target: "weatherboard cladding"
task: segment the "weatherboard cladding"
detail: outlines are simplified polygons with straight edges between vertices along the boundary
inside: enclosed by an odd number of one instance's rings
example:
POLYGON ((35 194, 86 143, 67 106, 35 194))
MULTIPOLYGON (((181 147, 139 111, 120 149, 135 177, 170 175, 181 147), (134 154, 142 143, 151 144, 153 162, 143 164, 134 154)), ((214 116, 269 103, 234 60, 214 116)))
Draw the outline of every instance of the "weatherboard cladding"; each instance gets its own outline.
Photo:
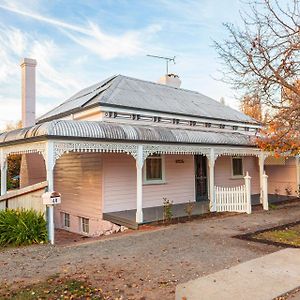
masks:
POLYGON ((7 143, 20 141, 24 142, 28 139, 43 137, 51 137, 75 138, 73 139, 82 138, 100 140, 121 141, 154 142, 171 143, 202 144, 238 145, 241 146, 254 146, 249 135, 236 132, 209 132, 197 130, 172 128, 157 126, 152 126, 128 124, 123 124, 109 123, 97 121, 84 121, 62 120, 54 120, 27 128, 15 130, 7 133, 0 134, 0 146, 7 143))
POLYGON ((60 105, 46 114, 39 118, 38 122, 43 122, 58 118, 65 115, 91 107, 99 105, 144 110, 155 112, 161 112, 214 119, 236 121, 244 123, 257 123, 256 121, 240 112, 222 104, 204 95, 197 92, 137 79, 121 75, 117 75, 109 78, 99 83, 82 90, 60 105))

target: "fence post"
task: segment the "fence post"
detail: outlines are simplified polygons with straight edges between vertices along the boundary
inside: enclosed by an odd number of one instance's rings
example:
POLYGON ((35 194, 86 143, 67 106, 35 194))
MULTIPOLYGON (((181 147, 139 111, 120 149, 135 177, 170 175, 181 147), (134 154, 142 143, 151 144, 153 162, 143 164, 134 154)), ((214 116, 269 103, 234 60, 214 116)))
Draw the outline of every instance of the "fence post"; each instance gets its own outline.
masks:
POLYGON ((264 210, 268 210, 269 209, 268 200, 268 174, 267 176, 265 172, 264 171, 263 178, 263 208, 264 210))
POLYGON ((247 210, 247 214, 251 214, 251 178, 248 173, 247 171, 245 178, 244 176, 245 182, 245 188, 246 196, 247 210))
POLYGON ((1 187, 0 191, 0 195, 5 195, 7 192, 7 176, 8 166, 7 157, 3 152, 3 150, 1 150, 0 153, 0 162, 1 180, 0 187, 1 187))

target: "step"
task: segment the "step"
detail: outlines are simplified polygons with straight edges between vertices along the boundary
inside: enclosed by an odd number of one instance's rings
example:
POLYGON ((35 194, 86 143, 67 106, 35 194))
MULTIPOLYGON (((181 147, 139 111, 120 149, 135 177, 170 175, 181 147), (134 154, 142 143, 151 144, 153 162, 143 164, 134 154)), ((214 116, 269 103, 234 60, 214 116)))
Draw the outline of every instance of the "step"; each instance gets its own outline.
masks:
POLYGON ((120 226, 124 226, 128 228, 136 230, 137 228, 138 230, 138 225, 135 221, 125 218, 118 216, 113 213, 103 213, 103 218, 104 220, 109 221, 120 226))

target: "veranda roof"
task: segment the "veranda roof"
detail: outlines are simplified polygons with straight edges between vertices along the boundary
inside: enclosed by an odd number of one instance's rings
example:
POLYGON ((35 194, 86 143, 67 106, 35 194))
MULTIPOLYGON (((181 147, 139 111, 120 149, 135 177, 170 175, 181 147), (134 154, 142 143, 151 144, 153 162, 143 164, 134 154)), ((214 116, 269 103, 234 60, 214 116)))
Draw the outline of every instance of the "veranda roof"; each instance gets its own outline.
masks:
POLYGON ((148 81, 133 78, 121 75, 116 75, 80 91, 64 102, 60 105, 38 119, 38 123, 44 122, 56 119, 90 108, 100 106, 107 106, 121 108, 151 111, 152 112, 160 112, 218 120, 232 121, 244 123, 257 124, 257 121, 248 116, 198 92, 169 86, 148 81))
POLYGON ((83 121, 61 120, 55 120, 40 124, 27 128, 20 129, 0 134, 0 147, 8 144, 21 143, 37 140, 48 139, 63 139, 100 140, 113 142, 113 141, 157 143, 173 143, 196 144, 207 144, 249 146, 254 146, 250 136, 239 132, 229 132, 205 131, 194 129, 186 129, 158 126, 153 126, 126 124, 112 123, 97 121, 83 121))

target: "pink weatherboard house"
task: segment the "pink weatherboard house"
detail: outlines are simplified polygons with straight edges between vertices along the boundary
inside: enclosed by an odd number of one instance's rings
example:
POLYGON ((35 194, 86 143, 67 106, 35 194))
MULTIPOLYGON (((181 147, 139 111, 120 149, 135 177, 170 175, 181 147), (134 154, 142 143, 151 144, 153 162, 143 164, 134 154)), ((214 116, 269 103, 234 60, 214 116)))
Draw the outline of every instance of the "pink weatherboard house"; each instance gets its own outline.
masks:
POLYGON ((186 203, 195 202, 193 214, 200 214, 209 211, 230 211, 251 212, 251 204, 263 203, 264 208, 268 209, 268 201, 278 201, 296 195, 299 184, 298 158, 277 159, 255 147, 252 141, 260 127, 257 122, 240 112, 197 92, 180 88, 180 79, 172 73, 164 76, 156 83, 119 75, 111 77, 80 91, 51 111, 36 119, 35 114, 35 60, 25 58, 22 64, 22 119, 24 128, 0 134, 1 197, 0 208, 31 207, 40 210, 46 210, 40 198, 45 189, 61 193, 61 204, 54 206, 54 219, 55 227, 93 236, 110 233, 119 229, 119 225, 135 228, 140 224, 163 219, 163 197, 173 202, 173 216, 184 216, 186 203), (20 190, 7 193, 6 185, 7 157, 12 154, 22 154, 22 161, 20 179, 21 185, 20 190))

